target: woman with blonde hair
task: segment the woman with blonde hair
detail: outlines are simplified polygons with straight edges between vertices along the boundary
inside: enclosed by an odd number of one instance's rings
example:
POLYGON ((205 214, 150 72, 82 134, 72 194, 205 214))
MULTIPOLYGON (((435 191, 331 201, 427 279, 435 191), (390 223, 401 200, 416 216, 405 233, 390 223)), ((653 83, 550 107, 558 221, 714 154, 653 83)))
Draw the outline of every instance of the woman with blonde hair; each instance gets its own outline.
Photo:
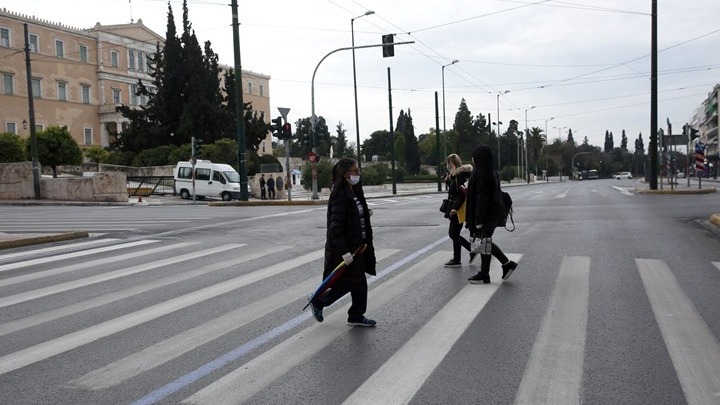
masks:
MULTIPOLYGON (((459 267, 462 265, 461 260, 461 247, 469 251, 471 246, 468 240, 461 236, 462 225, 464 221, 460 220, 458 212, 465 202, 466 196, 466 189, 465 184, 472 173, 473 169, 472 165, 463 165, 460 157, 456 154, 452 154, 447 157, 446 162, 448 173, 446 180, 448 193, 448 198, 451 209, 449 215, 449 224, 448 233, 453 243, 453 258, 444 264, 445 267, 459 267)), ((474 261, 476 254, 470 253, 469 264, 474 261)))

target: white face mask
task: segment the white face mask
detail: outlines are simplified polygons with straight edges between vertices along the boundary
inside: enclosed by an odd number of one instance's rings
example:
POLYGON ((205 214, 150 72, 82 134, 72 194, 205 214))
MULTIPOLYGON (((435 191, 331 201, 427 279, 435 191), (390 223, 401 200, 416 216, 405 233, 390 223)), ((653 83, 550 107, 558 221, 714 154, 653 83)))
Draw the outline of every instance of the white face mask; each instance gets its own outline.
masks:
POLYGON ((360 179, 360 175, 350 175, 349 181, 351 185, 355 185, 359 183, 360 179))

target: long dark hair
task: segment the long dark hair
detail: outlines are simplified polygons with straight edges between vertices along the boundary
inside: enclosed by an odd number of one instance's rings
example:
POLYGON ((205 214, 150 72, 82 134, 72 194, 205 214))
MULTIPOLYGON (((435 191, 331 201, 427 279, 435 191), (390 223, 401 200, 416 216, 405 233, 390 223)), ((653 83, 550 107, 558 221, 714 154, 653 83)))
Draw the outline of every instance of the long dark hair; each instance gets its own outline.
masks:
POLYGON ((357 164, 357 160, 350 158, 341 158, 333 167, 332 171, 331 190, 331 198, 335 196, 340 188, 345 187, 350 191, 349 195, 353 195, 353 188, 348 181, 344 178, 345 173, 349 171, 353 166, 357 164))
POLYGON ((494 170, 493 157, 490 148, 484 145, 477 145, 472 152, 473 162, 473 171, 471 177, 472 180, 477 180, 481 178, 492 177, 494 170))

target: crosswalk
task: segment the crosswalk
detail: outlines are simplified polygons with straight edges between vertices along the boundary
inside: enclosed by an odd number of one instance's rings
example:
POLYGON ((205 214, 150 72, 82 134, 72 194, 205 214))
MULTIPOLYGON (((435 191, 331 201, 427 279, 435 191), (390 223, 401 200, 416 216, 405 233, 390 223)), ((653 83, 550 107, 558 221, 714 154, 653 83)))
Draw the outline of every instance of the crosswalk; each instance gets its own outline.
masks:
MULTIPOLYGON (((172 363, 180 362, 229 335, 239 334, 263 320, 271 322, 232 348, 172 375, 152 377, 156 387, 134 392, 133 404, 155 404, 171 397, 184 404, 232 404, 253 403, 253 398, 314 359, 338 341, 358 336, 340 320, 350 305, 348 296, 339 302, 323 324, 314 322, 309 312, 277 317, 279 313, 303 304, 302 297, 317 285, 317 267, 322 263, 323 248, 268 263, 257 263, 276 251, 291 250, 291 246, 256 247, 235 243, 199 248, 198 243, 149 239, 130 242, 117 241, 101 248, 84 242, 17 253, 0 254, 0 275, 7 274, 0 281, 0 349, 0 366, 0 379, 70 352, 83 357, 77 350, 92 344, 100 346, 108 338, 245 288, 254 288, 278 277, 295 277, 297 281, 239 306, 208 317, 147 344, 63 376, 62 389, 108 394, 172 363), (77 322, 78 326, 24 345, 18 343, 24 333, 35 333, 36 328, 61 320, 69 322, 94 309, 107 308, 122 301, 151 295, 168 286, 181 286, 175 294, 134 310, 91 323, 77 322), (157 277, 137 278, 137 283, 99 290, 90 288, 189 262, 198 264, 189 270, 157 273, 157 277), (16 315, 11 309, 36 303, 30 314, 16 315), (69 302, 53 299, 71 291, 78 298, 69 302), (236 273, 215 280, 210 277, 236 268, 236 273), (187 288, 202 278, 214 281, 187 288), (48 285, 44 280, 66 277, 48 285), (52 251, 52 256, 36 257, 31 252, 41 255, 52 251)), ((577 404, 583 402, 583 375, 588 328, 592 259, 584 256, 563 256, 518 386, 514 387, 514 404, 577 404)), ((412 401, 491 301, 505 286, 499 265, 493 261, 490 285, 465 285, 461 287, 363 379, 336 402, 346 404, 406 404, 412 401)), ((688 404, 717 404, 720 400, 720 343, 674 276, 671 268, 662 260, 636 258, 634 263, 688 404)), ((385 248, 376 251, 380 267, 377 277, 370 278, 369 314, 407 299, 430 278, 438 277, 439 265, 449 253, 438 248, 448 240, 443 238, 414 251, 385 248)), ((523 254, 507 255, 522 264, 523 254)), ((720 261, 711 264, 720 270, 720 261)))

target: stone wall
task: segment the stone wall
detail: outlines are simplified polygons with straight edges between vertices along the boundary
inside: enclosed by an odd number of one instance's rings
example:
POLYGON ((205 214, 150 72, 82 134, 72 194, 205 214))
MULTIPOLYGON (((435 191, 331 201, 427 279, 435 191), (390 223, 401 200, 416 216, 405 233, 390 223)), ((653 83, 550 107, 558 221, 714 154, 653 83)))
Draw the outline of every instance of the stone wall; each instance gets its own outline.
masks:
MULTIPOLYGON (((71 201, 127 202, 129 197, 127 190, 127 178, 124 172, 99 172, 90 177, 76 177, 50 178, 44 177, 40 179, 40 189, 41 199, 71 201)), ((35 199, 31 162, 21 162, 0 164, 0 199, 35 199)))

